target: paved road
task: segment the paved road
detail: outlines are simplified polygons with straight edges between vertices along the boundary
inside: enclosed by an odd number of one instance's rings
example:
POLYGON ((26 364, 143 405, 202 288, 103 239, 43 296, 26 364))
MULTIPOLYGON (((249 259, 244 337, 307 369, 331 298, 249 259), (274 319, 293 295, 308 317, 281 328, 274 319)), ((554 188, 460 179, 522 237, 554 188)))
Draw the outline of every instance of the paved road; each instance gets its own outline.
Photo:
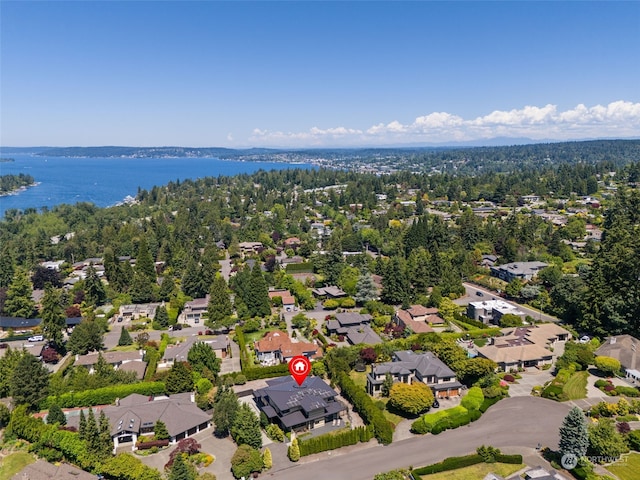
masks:
POLYGON ((500 299, 516 307, 538 321, 551 322, 557 323, 561 321, 556 317, 549 315, 514 302, 507 301, 501 298, 493 291, 483 287, 468 283, 462 283, 466 291, 466 296, 453 301, 459 305, 466 305, 471 302, 496 299, 500 299), (478 295, 479 291, 482 295, 478 295))
POLYGON ((277 471, 268 472, 262 475, 280 480, 296 480, 300 478, 307 480, 324 480, 328 478, 359 480, 370 480, 377 473, 410 466, 420 466, 440 461, 448 457, 473 453, 477 447, 483 444, 495 446, 506 450, 526 448, 535 448, 539 441, 544 446, 557 448, 559 426, 571 408, 567 405, 540 398, 528 397, 504 399, 483 415, 480 420, 468 426, 445 432, 439 435, 426 435, 394 443, 388 446, 361 446, 356 451, 351 447, 303 458, 300 463, 277 471))

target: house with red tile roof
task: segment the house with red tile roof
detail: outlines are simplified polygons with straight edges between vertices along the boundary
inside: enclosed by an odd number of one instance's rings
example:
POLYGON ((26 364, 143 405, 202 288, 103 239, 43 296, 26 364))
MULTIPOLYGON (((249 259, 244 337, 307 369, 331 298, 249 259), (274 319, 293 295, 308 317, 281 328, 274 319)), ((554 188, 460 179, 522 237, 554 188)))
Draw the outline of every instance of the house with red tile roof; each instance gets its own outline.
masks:
POLYGON ((302 355, 310 359, 322 357, 322 351, 315 343, 303 342, 295 342, 291 340, 288 334, 279 330, 267 332, 263 338, 255 342, 254 346, 257 357, 261 364, 266 365, 273 365, 287 362, 296 356, 302 355))

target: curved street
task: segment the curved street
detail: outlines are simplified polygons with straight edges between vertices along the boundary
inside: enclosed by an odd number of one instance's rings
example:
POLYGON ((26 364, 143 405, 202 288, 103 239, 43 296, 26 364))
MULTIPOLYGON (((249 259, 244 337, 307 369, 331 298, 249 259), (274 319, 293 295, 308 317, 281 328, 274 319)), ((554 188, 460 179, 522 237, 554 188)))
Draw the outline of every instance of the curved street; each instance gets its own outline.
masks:
POLYGON ((348 447, 303 458, 298 464, 292 464, 279 470, 266 472, 262 476, 273 477, 279 480, 296 480, 300 478, 307 480, 324 480, 328 478, 359 480, 371 480, 375 474, 399 468, 416 467, 438 462, 448 457, 473 453, 477 447, 483 444, 498 447, 505 450, 526 448, 533 449, 539 443, 553 449, 557 448, 559 426, 570 409, 569 405, 535 397, 519 397, 504 399, 490 409, 477 421, 469 425, 435 435, 429 434, 393 443, 389 446, 373 445, 348 447))

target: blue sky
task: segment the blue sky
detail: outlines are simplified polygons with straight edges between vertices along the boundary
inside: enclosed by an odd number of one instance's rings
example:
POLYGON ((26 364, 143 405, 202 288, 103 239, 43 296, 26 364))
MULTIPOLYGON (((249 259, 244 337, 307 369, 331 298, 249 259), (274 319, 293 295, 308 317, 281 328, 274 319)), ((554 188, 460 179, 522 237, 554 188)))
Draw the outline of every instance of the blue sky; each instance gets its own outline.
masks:
POLYGON ((266 146, 307 147, 420 144, 475 141, 496 137, 531 138, 537 140, 640 136, 640 2, 396 2, 213 2, 125 2, 0 1, 0 143, 5 146, 64 145, 101 145, 266 146))

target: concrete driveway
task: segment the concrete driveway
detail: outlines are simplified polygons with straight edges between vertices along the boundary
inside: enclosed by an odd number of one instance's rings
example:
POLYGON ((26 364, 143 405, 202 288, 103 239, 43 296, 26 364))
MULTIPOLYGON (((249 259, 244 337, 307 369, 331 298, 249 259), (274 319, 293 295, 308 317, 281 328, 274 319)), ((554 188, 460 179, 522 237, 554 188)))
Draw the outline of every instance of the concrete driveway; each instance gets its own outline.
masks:
POLYGON ((530 371, 519 373, 523 377, 520 379, 516 379, 517 383, 510 384, 509 389, 509 393, 510 397, 515 397, 530 396, 532 388, 535 386, 541 386, 553 378, 552 370, 541 370, 533 369, 530 371))

